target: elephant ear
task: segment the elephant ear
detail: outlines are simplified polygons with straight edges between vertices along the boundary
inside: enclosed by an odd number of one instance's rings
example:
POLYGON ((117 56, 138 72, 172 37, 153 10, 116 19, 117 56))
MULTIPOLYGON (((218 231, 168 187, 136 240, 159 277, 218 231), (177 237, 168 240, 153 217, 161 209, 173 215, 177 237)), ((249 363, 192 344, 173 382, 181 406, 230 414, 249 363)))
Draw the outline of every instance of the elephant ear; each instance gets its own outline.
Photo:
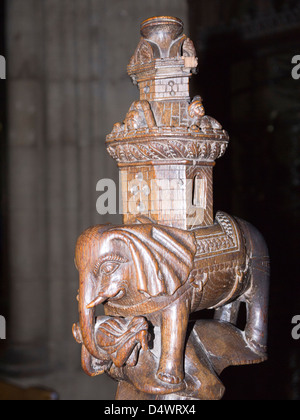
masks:
POLYGON ((152 228, 153 247, 153 251, 159 264, 160 276, 166 289, 167 294, 170 295, 174 294, 178 288, 182 286, 187 281, 194 264, 194 258, 196 251, 196 246, 194 236, 192 233, 178 229, 159 225, 152 228))
MULTIPOLYGON (((126 242, 131 252, 136 271, 137 290, 152 297, 163 295, 172 295, 186 282, 193 267, 193 262, 196 251, 196 247, 194 237, 192 233, 178 229, 159 225, 148 224, 121 228, 119 231, 119 238, 126 242)), ((116 238, 116 230, 114 233, 116 238)))

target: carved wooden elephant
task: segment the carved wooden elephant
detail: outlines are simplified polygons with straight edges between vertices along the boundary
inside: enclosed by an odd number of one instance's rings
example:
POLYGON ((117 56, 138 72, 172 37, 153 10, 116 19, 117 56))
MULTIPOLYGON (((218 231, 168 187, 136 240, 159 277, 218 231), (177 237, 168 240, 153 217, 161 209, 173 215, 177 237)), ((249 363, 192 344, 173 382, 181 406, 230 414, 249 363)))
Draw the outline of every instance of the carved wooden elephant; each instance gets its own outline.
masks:
POLYGON ((236 323, 240 303, 245 301, 247 309, 247 321, 244 334, 246 344, 264 360, 266 352, 268 291, 269 283, 269 264, 268 251, 262 236, 252 225, 219 212, 213 226, 203 227, 187 231, 143 221, 136 224, 119 226, 107 225, 95 226, 85 231, 80 237, 77 244, 75 261, 80 275, 79 306, 82 341, 87 351, 96 359, 101 359, 103 355, 95 340, 95 307, 104 302, 105 316, 131 318, 142 316, 146 318, 150 325, 159 326, 161 330, 161 353, 159 365, 156 375, 157 379, 170 386, 180 384, 184 377, 183 365, 185 344, 189 317, 192 312, 204 309, 216 309, 215 317, 220 321, 236 323))

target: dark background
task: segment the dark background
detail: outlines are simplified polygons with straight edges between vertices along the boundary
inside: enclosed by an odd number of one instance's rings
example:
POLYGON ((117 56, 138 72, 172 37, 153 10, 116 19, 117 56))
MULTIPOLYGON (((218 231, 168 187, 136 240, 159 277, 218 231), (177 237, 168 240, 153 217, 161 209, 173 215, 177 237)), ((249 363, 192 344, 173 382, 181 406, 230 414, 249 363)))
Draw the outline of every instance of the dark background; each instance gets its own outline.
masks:
MULTIPOLYGON (((7 292, 7 245, 7 235, 6 228, 8 219, 7 202, 7 173, 6 169, 7 159, 7 140, 6 135, 7 120, 6 97, 6 80, 0 80, 0 208, 1 212, 0 223, 0 274, 1 278, 0 285, 0 299, 1 315, 7 316, 8 305, 7 292)), ((5 38, 5 2, 0 0, 0 55, 6 57, 5 38)))
POLYGON ((223 209, 254 224, 263 234, 269 247, 271 262, 271 273, 269 339, 269 361, 262 365, 228 369, 222 376, 227 389, 225 398, 274 399, 300 399, 300 343, 291 339, 291 321, 293 316, 300 313, 299 248, 300 216, 300 81, 291 78, 291 58, 299 53, 300 29, 299 13, 300 5, 298 1, 255 2, 242 0, 228 2, 227 10, 213 10, 214 24, 207 27, 198 1, 189 0, 191 39, 196 41, 200 63, 199 75, 193 80, 194 93, 201 92, 207 113, 219 120, 230 134, 231 144, 225 156, 217 162, 214 177, 214 191, 215 209, 223 209), (280 17, 289 7, 291 11, 290 21, 280 17), (259 5, 266 5, 264 13, 259 5))
MULTIPOLYGON (((262 232, 269 247, 271 262, 270 316, 269 329, 269 361, 261 365, 230 368, 223 373, 221 378, 226 386, 225 399, 269 399, 300 400, 300 342, 291 339, 292 317, 300 313, 299 247, 300 165, 300 80, 293 80, 291 73, 293 67, 291 63, 292 57, 300 53, 300 2, 287 0, 263 1, 234 0, 219 2, 207 1, 207 14, 203 14, 203 2, 189 0, 189 34, 196 46, 199 59, 199 72, 192 82, 192 96, 199 94, 203 97, 206 113, 217 119, 230 134, 231 144, 225 156, 217 162, 214 177, 215 210, 222 210, 251 222, 262 232)), ((9 215, 7 209, 6 126, 6 82, 0 80, 0 154, 1 200, 0 238, 1 254, 0 313, 5 315, 9 306, 8 292, 9 280, 6 227, 9 215)), ((0 1, 0 54, 5 56, 5 40, 4 1, 0 1)))

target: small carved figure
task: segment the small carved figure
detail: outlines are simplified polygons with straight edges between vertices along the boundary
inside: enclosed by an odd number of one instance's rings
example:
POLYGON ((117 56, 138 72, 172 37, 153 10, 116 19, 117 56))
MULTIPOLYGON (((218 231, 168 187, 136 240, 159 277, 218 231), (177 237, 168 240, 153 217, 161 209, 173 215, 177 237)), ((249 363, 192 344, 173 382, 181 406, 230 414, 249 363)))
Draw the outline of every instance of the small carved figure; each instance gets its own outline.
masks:
POLYGON ((192 69, 192 73, 196 73, 198 63, 198 59, 196 56, 196 52, 194 44, 191 39, 187 38, 184 42, 182 48, 183 56, 185 63, 185 67, 188 68, 192 69))
POLYGON ((191 39, 188 38, 184 41, 183 46, 183 57, 196 57, 196 51, 193 43, 191 39))
POLYGON ((189 115, 192 120, 189 127, 193 130, 197 130, 201 129, 205 133, 207 133, 216 129, 221 131, 222 127, 218 121, 211 117, 205 115, 205 110, 202 102, 202 98, 200 96, 196 96, 193 100, 189 107, 189 115))

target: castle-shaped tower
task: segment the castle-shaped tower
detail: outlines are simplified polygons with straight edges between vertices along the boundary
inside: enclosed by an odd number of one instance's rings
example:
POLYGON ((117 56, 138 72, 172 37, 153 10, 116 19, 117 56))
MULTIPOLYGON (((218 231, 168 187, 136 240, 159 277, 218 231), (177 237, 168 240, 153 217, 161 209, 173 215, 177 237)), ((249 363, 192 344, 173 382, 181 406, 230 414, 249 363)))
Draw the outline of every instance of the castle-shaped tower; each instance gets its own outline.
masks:
POLYGON ((205 115, 205 111, 200 96, 191 100, 189 92, 189 79, 196 70, 198 63, 193 42, 183 34, 183 22, 179 19, 166 16, 149 18, 141 24, 141 39, 128 66, 128 73, 139 89, 140 99, 132 104, 123 123, 115 124, 112 133, 107 136, 107 151, 117 162, 120 169, 123 212, 123 224, 131 223, 141 216, 145 216, 158 223, 188 230, 198 226, 212 225, 214 221, 213 210, 213 168, 216 159, 225 153, 229 139, 227 133, 215 119, 205 115))

